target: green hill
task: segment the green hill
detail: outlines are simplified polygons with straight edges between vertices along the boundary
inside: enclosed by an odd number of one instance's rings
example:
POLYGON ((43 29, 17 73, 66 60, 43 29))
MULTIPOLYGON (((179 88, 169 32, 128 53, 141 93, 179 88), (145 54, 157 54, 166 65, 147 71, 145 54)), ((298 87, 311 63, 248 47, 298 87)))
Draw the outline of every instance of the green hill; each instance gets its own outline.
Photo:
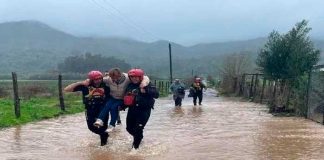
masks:
MULTIPOLYGON (((2 65, 0 72, 4 74, 14 71, 20 73, 42 73, 51 70, 56 70, 58 63, 63 61, 64 58, 71 55, 79 55, 88 52, 95 54, 101 54, 108 57, 111 56, 121 59, 134 66, 144 68, 148 73, 162 77, 167 77, 169 70, 169 59, 168 42, 163 40, 150 43, 143 42, 125 38, 107 38, 85 37, 79 37, 60 31, 38 21, 21 21, 17 22, 12 22, 0 23, 0 62, 2 65)), ((258 38, 252 40, 215 43, 202 44, 186 47, 172 42, 172 52, 174 69, 175 75, 189 76, 193 72, 208 74, 215 74, 215 68, 222 63, 222 56, 231 53, 248 52, 255 58, 258 51, 266 42, 266 38, 258 38)), ((324 51, 324 40, 314 40, 314 45, 324 51)))

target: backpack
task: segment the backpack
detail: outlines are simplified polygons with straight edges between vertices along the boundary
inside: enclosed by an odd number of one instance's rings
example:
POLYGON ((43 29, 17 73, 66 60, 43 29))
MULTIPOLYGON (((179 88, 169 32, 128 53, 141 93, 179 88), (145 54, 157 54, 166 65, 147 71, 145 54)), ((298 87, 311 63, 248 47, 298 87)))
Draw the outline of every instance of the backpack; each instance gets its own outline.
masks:
POLYGON ((185 93, 185 88, 181 86, 177 88, 177 93, 180 95, 184 95, 185 93))
POLYGON ((131 93, 127 93, 124 97, 123 99, 124 101, 124 105, 129 106, 131 106, 135 104, 135 95, 131 93))
POLYGON ((188 97, 193 97, 193 96, 195 92, 194 88, 190 87, 188 97))

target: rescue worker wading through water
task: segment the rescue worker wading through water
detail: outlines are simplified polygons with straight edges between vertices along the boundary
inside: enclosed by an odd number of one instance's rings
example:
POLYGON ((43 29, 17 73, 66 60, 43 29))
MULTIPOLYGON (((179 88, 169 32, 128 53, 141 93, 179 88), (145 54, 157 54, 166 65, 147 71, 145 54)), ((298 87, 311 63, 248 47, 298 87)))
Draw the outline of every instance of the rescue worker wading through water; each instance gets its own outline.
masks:
POLYGON ((195 80, 193 84, 191 85, 191 89, 193 92, 193 103, 196 107, 197 103, 197 97, 199 101, 199 105, 202 105, 203 93, 203 89, 204 87, 206 91, 207 90, 206 86, 202 83, 200 78, 195 78, 195 80))
POLYGON ((184 98, 185 94, 185 85, 182 83, 181 83, 179 79, 175 79, 174 83, 171 84, 170 89, 170 90, 173 94, 173 98, 175 102, 175 106, 179 106, 179 108, 182 104, 182 99, 184 98))
POLYGON ((133 141, 132 146, 134 149, 138 149, 141 142, 143 138, 143 130, 145 126, 148 121, 155 102, 154 99, 159 97, 159 93, 155 86, 150 83, 142 89, 140 86, 140 84, 143 79, 144 71, 140 69, 131 69, 128 73, 128 77, 130 78, 131 82, 126 89, 126 94, 124 98, 124 108, 128 107, 128 111, 126 119, 126 129, 133 137, 133 141))
POLYGON ((80 82, 73 83, 64 88, 65 93, 66 92, 75 92, 80 91, 82 92, 83 102, 85 106, 86 111, 85 112, 87 125, 89 130, 96 134, 100 135, 101 145, 102 146, 107 144, 108 137, 109 135, 105 131, 107 128, 107 120, 104 121, 103 127, 99 128, 98 128, 92 125, 96 120, 100 112, 104 106, 109 97, 109 95, 110 89, 103 82, 103 76, 101 72, 99 71, 92 71, 88 73, 88 79, 80 82))
MULTIPOLYGON (((98 117, 96 121, 93 125, 99 128, 103 125, 104 120, 109 118, 109 112, 111 117, 110 122, 107 131, 107 132, 111 132, 114 130, 115 126, 119 113, 119 109, 123 104, 123 100, 126 90, 127 86, 132 82, 129 78, 127 73, 125 73, 121 72, 119 68, 113 68, 109 70, 108 76, 104 77, 103 80, 110 89, 110 98, 103 109, 102 110, 98 117)), ((143 82, 142 80, 140 86, 143 87, 147 86, 149 83, 149 79, 147 76, 143 76, 143 82)))

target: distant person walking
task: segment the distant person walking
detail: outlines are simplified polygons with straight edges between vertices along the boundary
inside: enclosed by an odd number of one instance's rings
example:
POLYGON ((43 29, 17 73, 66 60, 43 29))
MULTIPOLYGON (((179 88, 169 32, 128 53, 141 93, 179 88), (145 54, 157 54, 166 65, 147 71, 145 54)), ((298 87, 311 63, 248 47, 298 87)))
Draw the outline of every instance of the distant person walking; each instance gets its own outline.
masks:
MULTIPOLYGON (((107 123, 104 123, 101 128, 94 127, 93 124, 95 122, 106 102, 110 96, 109 94, 110 90, 103 81, 103 76, 101 72, 97 71, 92 71, 88 73, 88 79, 80 82, 73 83, 64 88, 65 93, 66 92, 73 92, 82 91, 83 103, 85 106, 86 111, 85 112, 87 125, 89 130, 96 134, 100 136, 101 143, 101 147, 107 144, 108 137, 109 135, 105 131, 107 128, 107 123)), ((107 119, 103 121, 107 122, 107 119)))
POLYGON ((203 95, 203 89, 207 90, 206 85, 201 82, 201 78, 197 77, 197 79, 196 77, 193 84, 192 82, 191 89, 190 87, 192 94, 193 99, 193 103, 196 107, 197 103, 197 97, 198 99, 198 104, 201 105, 202 105, 203 95))
POLYGON ((170 87, 170 91, 172 92, 174 101, 175 101, 175 106, 179 106, 179 108, 182 104, 182 100, 185 96, 185 85, 182 83, 181 83, 179 79, 175 79, 173 83, 172 83, 170 87))

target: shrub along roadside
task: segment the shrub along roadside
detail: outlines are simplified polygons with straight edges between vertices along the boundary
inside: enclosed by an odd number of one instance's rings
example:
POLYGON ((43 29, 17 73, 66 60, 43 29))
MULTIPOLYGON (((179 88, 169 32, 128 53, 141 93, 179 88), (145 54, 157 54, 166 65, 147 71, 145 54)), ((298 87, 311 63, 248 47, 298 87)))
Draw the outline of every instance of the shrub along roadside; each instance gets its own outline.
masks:
POLYGON ((72 114, 82 112, 84 111, 84 106, 82 103, 81 96, 74 94, 65 94, 65 111, 61 111, 59 106, 59 102, 57 97, 49 97, 51 98, 46 97, 40 98, 41 97, 33 98, 26 100, 21 100, 20 104, 21 106, 20 113, 21 111, 21 118, 15 118, 13 99, 0 99, 0 128, 8 127, 17 125, 26 124, 26 123, 56 117, 60 115, 72 114))

